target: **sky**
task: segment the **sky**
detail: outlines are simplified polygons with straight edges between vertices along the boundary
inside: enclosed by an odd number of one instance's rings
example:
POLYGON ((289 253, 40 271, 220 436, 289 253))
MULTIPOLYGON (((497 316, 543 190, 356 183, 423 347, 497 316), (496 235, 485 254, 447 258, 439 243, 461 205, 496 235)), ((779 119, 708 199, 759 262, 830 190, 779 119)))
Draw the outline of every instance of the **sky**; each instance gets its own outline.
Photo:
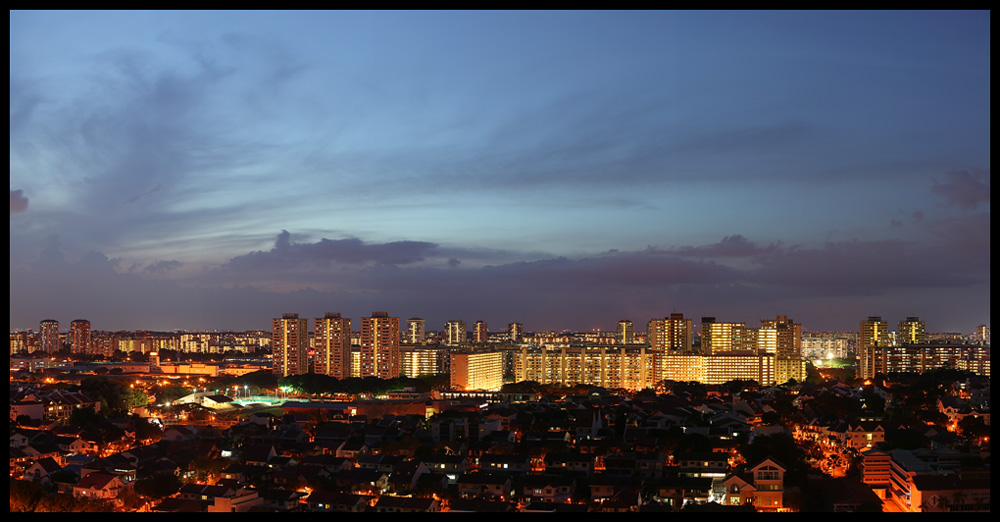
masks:
POLYGON ((671 12, 361 12, 11 11, 10 16, 10 329, 37 328, 42 319, 89 319, 96 330, 270 329, 270 319, 289 312, 312 318, 334 311, 357 320, 379 310, 404 319, 422 317, 433 331, 449 320, 486 321, 493 332, 517 320, 528 330, 613 330, 620 319, 632 320, 642 332, 648 320, 680 312, 698 324, 703 315, 751 326, 782 313, 811 331, 854 330, 870 315, 894 323, 918 315, 932 332, 969 332, 990 318, 990 12, 671 12))

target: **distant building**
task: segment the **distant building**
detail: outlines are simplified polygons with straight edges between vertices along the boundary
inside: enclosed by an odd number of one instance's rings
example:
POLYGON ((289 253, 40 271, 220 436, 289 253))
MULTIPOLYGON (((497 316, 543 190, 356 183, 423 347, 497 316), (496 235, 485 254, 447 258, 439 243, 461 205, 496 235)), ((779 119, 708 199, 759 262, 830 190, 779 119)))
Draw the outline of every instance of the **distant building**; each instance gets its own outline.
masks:
POLYGON ((473 351, 469 351, 452 353, 450 368, 451 389, 461 391, 479 390, 492 391, 499 390, 503 384, 503 353, 497 350, 481 351, 473 351))
POLYGON ((61 350, 61 344, 59 334, 59 325, 58 321, 50 319, 40 321, 40 333, 41 343, 40 341, 41 350, 46 353, 54 353, 61 350))
POLYGON ((386 312, 373 312, 370 318, 362 318, 359 366, 359 377, 366 377, 373 376, 385 379, 400 377, 400 325, 398 317, 389 317, 386 312))
POLYGON ((918 317, 908 317, 903 321, 899 321, 897 327, 897 337, 896 339, 898 344, 921 344, 927 342, 926 330, 924 321, 920 321, 918 317))
POLYGON ((746 327, 744 322, 722 322, 716 321, 715 317, 703 317, 701 329, 701 353, 709 356, 731 351, 756 350, 756 343, 748 343, 745 334, 746 327))
POLYGON ((315 354, 314 363, 315 373, 326 375, 339 379, 345 379, 351 376, 351 319, 341 317, 340 313, 326 313, 323 318, 314 318, 314 339, 313 346, 315 354))
POLYGON ((426 323, 424 319, 418 318, 412 318, 407 321, 408 342, 412 344, 422 344, 426 338, 426 323))
POLYGON ((860 359, 864 378, 871 378, 880 373, 885 374, 895 372, 911 372, 922 373, 930 370, 945 368, 964 369, 983 375, 988 375, 988 366, 980 363, 989 360, 988 351, 974 345, 958 344, 925 343, 921 344, 907 344, 899 346, 868 346, 860 359))
POLYGON ((865 378, 871 378, 878 372, 872 364, 877 364, 875 359, 877 354, 872 349, 876 347, 885 347, 891 345, 887 322, 883 321, 880 316, 870 316, 865 320, 860 323, 857 348, 859 357, 861 359, 860 368, 860 377, 865 378))
POLYGON ((285 313, 282 317, 273 319, 272 324, 272 336, 273 372, 280 376, 308 374, 308 320, 304 318, 300 319, 296 313, 285 313))
POLYGON ((618 322, 616 340, 620 344, 634 344, 635 339, 634 332, 634 326, 633 322, 627 319, 623 319, 618 322))
POLYGON ((442 346, 410 345, 400 345, 400 368, 401 376, 414 378, 423 376, 447 373, 449 366, 449 348, 442 346))
POLYGON ((673 313, 662 319, 652 319, 647 324, 646 341, 652 348, 673 351, 690 351, 693 346, 693 331, 691 319, 685 319, 681 313, 673 313))
POLYGON ((449 320, 445 326, 445 339, 447 344, 452 345, 456 345, 465 344, 467 341, 467 331, 465 322, 460 320, 449 320))
POLYGON ((519 322, 513 322, 508 324, 508 328, 509 338, 511 342, 516 343, 522 342, 524 334, 523 324, 519 322))
POLYGON ((475 321, 473 329, 473 342, 479 344, 485 344, 488 339, 488 330, 487 323, 483 321, 475 321))
POLYGON ((778 315, 776 319, 772 320, 761 320, 761 331, 775 331, 775 349, 773 353, 779 356, 786 357, 800 357, 802 353, 801 344, 802 335, 801 332, 801 325, 796 323, 785 315, 778 315))
POLYGON ((71 349, 71 353, 78 354, 88 354, 92 353, 91 331, 91 324, 89 320, 78 319, 72 321, 70 327, 71 349))

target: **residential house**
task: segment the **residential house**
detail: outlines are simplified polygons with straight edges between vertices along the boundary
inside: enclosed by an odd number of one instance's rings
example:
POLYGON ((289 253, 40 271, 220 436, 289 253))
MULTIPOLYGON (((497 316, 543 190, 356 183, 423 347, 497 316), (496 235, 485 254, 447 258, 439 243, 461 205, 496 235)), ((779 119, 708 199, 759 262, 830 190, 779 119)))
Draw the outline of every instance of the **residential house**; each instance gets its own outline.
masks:
POLYGON ((732 506, 748 504, 753 506, 759 511, 775 511, 784 509, 784 475, 786 468, 772 458, 767 458, 745 471, 728 476, 723 483, 725 490, 725 504, 732 506))
POLYGON ((112 500, 117 499, 126 486, 119 478, 110 474, 97 472, 91 473, 81 478, 79 482, 73 487, 73 497, 103 500, 112 500))

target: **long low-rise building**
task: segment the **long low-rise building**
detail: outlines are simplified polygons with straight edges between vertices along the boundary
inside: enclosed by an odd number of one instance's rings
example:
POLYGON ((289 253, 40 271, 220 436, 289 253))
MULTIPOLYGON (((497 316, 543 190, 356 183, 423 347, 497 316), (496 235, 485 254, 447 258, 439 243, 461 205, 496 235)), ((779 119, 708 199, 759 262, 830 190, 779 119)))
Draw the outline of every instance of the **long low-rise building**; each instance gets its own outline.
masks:
POLYGON ((803 359, 796 357, 779 357, 772 354, 761 354, 750 351, 731 351, 714 355, 690 354, 677 354, 662 350, 645 347, 571 346, 522 347, 517 353, 516 376, 517 381, 531 380, 546 384, 573 386, 578 384, 634 390, 652 387, 663 380, 700 382, 706 384, 720 384, 733 380, 753 380, 763 384, 785 382, 792 377, 800 381, 806 375, 803 359))
POLYGON ((884 374, 896 372, 913 372, 922 373, 930 370, 945 368, 965 369, 989 377, 989 348, 972 345, 956 344, 928 344, 905 344, 897 346, 866 346, 861 353, 862 378, 871 378, 878 374, 884 374))

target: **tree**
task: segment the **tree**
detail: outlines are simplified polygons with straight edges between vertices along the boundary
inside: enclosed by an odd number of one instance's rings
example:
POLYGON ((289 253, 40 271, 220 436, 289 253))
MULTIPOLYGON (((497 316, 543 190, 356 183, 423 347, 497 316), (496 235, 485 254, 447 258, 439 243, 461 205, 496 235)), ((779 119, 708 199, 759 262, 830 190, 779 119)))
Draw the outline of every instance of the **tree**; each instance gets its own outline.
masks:
POLYGON ((134 490, 141 495, 151 498, 160 499, 174 494, 178 492, 182 485, 180 479, 172 473, 165 472, 156 473, 150 478, 136 480, 134 484, 134 490))
POLYGON ((966 416, 958 423, 958 427, 961 434, 968 439, 974 441, 978 441, 990 436, 990 426, 986 425, 982 417, 974 416, 966 416))

